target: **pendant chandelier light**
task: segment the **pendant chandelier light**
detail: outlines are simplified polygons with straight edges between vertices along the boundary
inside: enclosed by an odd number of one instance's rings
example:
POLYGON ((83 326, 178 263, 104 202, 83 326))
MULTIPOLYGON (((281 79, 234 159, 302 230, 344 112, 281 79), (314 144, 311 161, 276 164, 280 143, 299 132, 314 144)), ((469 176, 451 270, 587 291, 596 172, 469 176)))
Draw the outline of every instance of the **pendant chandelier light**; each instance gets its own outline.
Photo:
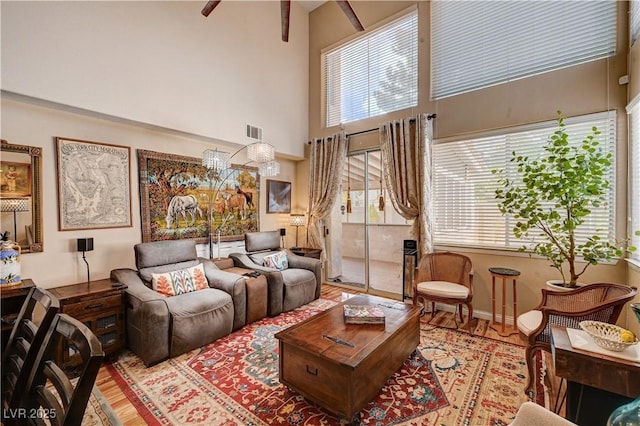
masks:
POLYGON ((261 141, 248 145, 247 150, 247 155, 250 160, 259 163, 264 163, 272 161, 275 159, 275 148, 270 144, 261 141))
POLYGON ((280 164, 275 159, 275 148, 271 144, 260 141, 241 148, 232 154, 216 149, 208 149, 203 152, 202 161, 202 165, 212 171, 219 173, 231 167, 231 159, 244 149, 247 148, 247 156, 251 162, 257 163, 260 174, 267 177, 277 176, 280 171, 280 164))
POLYGON ((208 169, 219 173, 229 168, 231 163, 231 156, 229 153, 215 149, 208 149, 203 152, 202 165, 208 169))
POLYGON ((346 205, 346 212, 348 213, 352 213, 352 205, 350 193, 351 192, 350 185, 350 157, 347 157, 348 163, 348 168, 347 179, 348 187, 346 205))
POLYGON ((269 161, 259 164, 259 172, 262 176, 269 177, 277 176, 280 171, 280 165, 277 161, 273 160, 274 161, 269 161))

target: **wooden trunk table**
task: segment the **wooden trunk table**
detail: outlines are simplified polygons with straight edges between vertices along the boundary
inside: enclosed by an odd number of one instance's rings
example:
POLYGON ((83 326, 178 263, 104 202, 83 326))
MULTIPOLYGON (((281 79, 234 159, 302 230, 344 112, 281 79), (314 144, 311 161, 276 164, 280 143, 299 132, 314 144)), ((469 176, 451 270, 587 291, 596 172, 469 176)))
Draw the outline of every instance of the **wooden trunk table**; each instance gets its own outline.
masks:
POLYGON ((279 376, 280 382, 339 417, 351 420, 377 395, 385 383, 402 365, 419 344, 419 328, 420 308, 397 301, 366 295, 359 295, 276 334, 279 344, 279 376), (379 306, 385 313, 385 324, 345 324, 343 314, 343 304, 370 304, 379 306))

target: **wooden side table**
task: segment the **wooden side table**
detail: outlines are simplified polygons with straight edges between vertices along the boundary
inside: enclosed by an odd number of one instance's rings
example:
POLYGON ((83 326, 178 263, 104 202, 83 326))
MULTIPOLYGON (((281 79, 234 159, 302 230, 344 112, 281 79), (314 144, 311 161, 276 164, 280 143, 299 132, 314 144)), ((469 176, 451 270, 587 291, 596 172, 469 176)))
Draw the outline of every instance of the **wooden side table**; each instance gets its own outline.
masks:
POLYGON ((11 285, 4 288, 0 285, 0 297, 1 303, 0 307, 1 319, 1 349, 3 354, 8 342, 15 320, 23 305, 27 295, 32 287, 35 287, 35 283, 30 279, 22 279, 21 285, 11 285))
MULTIPOLYGON (((101 343, 106 356, 114 353, 125 345, 126 339, 124 291, 127 287, 110 279, 103 279, 86 283, 82 283, 54 288, 49 290, 60 300, 61 311, 77 319, 91 329, 101 343)), ((64 368, 73 367, 79 364, 81 360, 76 355, 76 348, 66 346, 61 342, 58 351, 58 361, 62 363, 64 368)))
POLYGON ((322 249, 311 248, 301 247, 297 247, 295 248, 291 248, 290 251, 299 256, 315 258, 319 259, 321 257, 322 249))
POLYGON ((245 278, 247 303, 246 301, 246 324, 249 324, 267 316, 267 311, 268 289, 267 280, 264 275, 260 275, 253 277, 245 274, 255 272, 254 270, 234 266, 233 260, 229 258, 225 258, 212 261, 222 270, 239 275, 243 275, 245 278))
POLYGON ((512 269, 499 267, 493 267, 489 268, 492 278, 492 322, 490 326, 493 329, 501 336, 505 337, 514 334, 518 334, 518 328, 515 326, 517 318, 517 297, 516 282, 520 272, 512 269), (513 326, 505 326, 506 291, 507 281, 510 277, 512 280, 513 312, 513 326), (496 322, 496 292, 495 288, 496 284, 496 277, 502 280, 502 297, 501 322, 496 322))
POLYGON ((635 362, 624 359, 574 348, 572 347, 565 327, 552 324, 551 329, 552 340, 551 345, 556 375, 567 380, 567 419, 582 426, 595 425, 605 425, 608 417, 614 409, 633 400, 640 395, 640 362, 635 362))

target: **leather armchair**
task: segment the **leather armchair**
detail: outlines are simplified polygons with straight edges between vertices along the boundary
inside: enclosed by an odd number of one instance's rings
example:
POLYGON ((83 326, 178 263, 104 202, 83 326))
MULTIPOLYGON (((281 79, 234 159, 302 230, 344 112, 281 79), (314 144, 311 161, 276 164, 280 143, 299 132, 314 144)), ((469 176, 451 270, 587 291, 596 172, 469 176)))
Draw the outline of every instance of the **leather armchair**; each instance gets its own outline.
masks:
POLYGON ((244 325, 246 318, 246 294, 245 277, 222 271, 209 259, 198 258, 194 240, 175 240, 136 244, 134 250, 137 270, 126 268, 111 270, 111 278, 128 286, 126 290, 126 307, 127 338, 129 348, 141 357, 145 365, 149 366, 209 343, 228 334, 244 325), (202 262, 210 288, 189 293, 166 297, 151 288, 152 273, 164 273, 194 266, 202 262))
POLYGON ((269 316, 275 316, 283 312, 289 311, 312 301, 320 297, 322 278, 322 264, 320 260, 296 255, 289 250, 280 248, 280 235, 278 231, 266 231, 268 232, 245 233, 245 246, 246 254, 233 253, 228 256, 233 259, 236 266, 254 270, 267 277, 268 289, 268 301, 267 312, 269 316), (288 268, 282 271, 264 266, 264 257, 279 251, 285 251, 288 259, 288 268))

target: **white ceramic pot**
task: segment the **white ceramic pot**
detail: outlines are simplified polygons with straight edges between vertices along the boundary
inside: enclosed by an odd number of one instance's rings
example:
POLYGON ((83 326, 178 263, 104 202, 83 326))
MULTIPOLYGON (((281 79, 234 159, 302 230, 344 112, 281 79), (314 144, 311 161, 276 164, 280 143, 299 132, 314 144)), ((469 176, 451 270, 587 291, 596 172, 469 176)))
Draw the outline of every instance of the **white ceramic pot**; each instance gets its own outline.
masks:
POLYGON ((2 241, 0 248, 0 285, 4 286, 17 285, 21 283, 20 271, 20 261, 21 249, 19 245, 11 241, 2 241))
POLYGON ((573 290, 584 285, 583 283, 576 283, 576 287, 565 287, 564 285, 564 281, 560 279, 556 279, 558 280, 549 280, 546 282, 547 288, 556 291, 566 291, 573 290))

